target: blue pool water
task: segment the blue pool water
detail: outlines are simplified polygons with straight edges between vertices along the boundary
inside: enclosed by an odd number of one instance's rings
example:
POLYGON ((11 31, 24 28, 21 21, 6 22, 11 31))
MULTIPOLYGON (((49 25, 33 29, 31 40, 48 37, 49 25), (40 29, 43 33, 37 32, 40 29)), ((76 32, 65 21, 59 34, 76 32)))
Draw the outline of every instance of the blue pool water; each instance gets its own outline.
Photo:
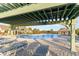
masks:
POLYGON ((17 35, 17 38, 21 38, 30 39, 44 39, 53 38, 57 38, 61 36, 58 34, 30 34, 26 35, 24 34, 20 34, 22 35, 17 35))

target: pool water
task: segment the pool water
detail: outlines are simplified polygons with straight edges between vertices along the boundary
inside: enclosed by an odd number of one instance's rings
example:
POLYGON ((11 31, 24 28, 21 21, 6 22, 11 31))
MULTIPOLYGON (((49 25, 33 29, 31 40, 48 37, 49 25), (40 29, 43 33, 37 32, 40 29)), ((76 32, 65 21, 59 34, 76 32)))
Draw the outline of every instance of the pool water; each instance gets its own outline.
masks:
POLYGON ((26 34, 20 34, 22 35, 17 35, 17 38, 21 38, 30 39, 44 39, 53 38, 57 38, 61 36, 58 34, 30 34, 24 35, 26 34))

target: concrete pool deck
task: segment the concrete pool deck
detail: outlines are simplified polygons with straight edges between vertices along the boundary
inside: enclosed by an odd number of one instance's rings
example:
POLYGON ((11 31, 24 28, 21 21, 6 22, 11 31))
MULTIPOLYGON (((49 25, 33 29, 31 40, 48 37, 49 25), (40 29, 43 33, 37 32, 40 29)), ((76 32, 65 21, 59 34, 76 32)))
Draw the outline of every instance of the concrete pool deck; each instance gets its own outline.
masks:
MULTIPOLYGON (((56 38, 52 39, 50 38, 45 40, 43 39, 35 39, 37 40, 31 39, 26 39, 20 38, 16 38, 12 36, 13 37, 9 36, 11 37, 7 36, 9 37, 6 36, 2 38, 11 38, 11 39, 16 41, 17 42, 24 42, 24 40, 27 44, 28 42, 28 46, 24 47, 24 50, 20 50, 22 54, 22 51, 24 55, 26 56, 28 56, 24 54, 24 52, 28 51, 27 50, 27 47, 31 45, 29 44, 35 43, 35 42, 39 44, 40 44, 40 48, 43 48, 43 46, 41 45, 48 46, 48 52, 46 54, 47 56, 55 56, 53 55, 58 56, 69 56, 70 55, 71 56, 70 48, 68 47, 71 47, 66 44, 68 42, 63 41, 63 38, 58 38, 54 39, 56 38), (60 41, 60 39, 61 39, 61 40, 60 41)), ((73 54, 77 56, 78 55, 79 57, 79 47, 77 46, 76 45, 77 53, 75 54, 73 54)), ((19 55, 20 53, 18 50, 17 54, 18 57, 19 55), (18 53, 19 52, 19 54, 18 53)), ((38 48, 34 48, 37 46, 35 46, 33 49, 36 49, 38 48)), ((35 54, 36 56, 36 52, 32 52, 35 54)), ((29 48, 28 48, 29 50, 31 49, 29 48)), ((38 44, 34 44, 36 45, 38 44)), ((33 50, 35 51, 37 50, 33 50)), ((9 43, 8 42, 8 44, 9 44, 9 43)), ((38 45, 38 47, 39 47, 39 46, 38 45)), ((39 50, 40 49, 38 49, 38 50, 39 50)), ((38 55, 39 55, 39 54, 38 53, 38 55)), ((30 54, 30 56, 31 56, 31 55, 30 54)), ((45 54, 44 54, 44 55, 45 55, 45 54)))

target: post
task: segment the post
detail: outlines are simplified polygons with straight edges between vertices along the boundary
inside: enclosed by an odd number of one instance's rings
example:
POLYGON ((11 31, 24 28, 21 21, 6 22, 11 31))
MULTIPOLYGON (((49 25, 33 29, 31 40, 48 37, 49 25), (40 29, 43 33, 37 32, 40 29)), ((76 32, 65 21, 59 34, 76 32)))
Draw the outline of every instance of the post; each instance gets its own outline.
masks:
POLYGON ((75 39, 75 27, 76 19, 72 19, 71 22, 71 26, 70 24, 71 28, 71 43, 70 41, 71 46, 70 49, 71 47, 71 52, 76 52, 76 48, 75 39))
POLYGON ((15 27, 17 26, 13 25, 11 27, 11 35, 15 35, 15 30, 16 28, 15 27))

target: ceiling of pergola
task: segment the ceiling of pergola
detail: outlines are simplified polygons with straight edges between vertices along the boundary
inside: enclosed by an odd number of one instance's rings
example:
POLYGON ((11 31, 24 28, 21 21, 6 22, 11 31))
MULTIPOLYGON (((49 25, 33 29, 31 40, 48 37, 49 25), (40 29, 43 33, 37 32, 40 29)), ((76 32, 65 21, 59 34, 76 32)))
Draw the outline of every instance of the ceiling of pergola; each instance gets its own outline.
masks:
MULTIPOLYGON (((21 14, 13 16, 2 18, 0 18, 0 22, 6 23, 14 25, 27 25, 25 26, 34 25, 44 25, 49 23, 50 21, 52 25, 53 24, 58 22, 67 21, 77 17, 79 14, 79 5, 78 5, 75 3, 66 3, 68 4, 64 4, 57 6, 52 7, 39 10, 31 12, 21 14)), ((11 3, 3 4, 5 3, 1 4, 0 5, 0 13, 3 12, 14 9, 25 6, 26 4, 28 6, 32 4, 27 3, 29 4, 25 3, 17 3, 9 4, 11 3)))
POLYGON ((0 3, 0 13, 3 12, 8 11, 14 9, 27 5, 27 6, 32 4, 30 3, 0 3))

